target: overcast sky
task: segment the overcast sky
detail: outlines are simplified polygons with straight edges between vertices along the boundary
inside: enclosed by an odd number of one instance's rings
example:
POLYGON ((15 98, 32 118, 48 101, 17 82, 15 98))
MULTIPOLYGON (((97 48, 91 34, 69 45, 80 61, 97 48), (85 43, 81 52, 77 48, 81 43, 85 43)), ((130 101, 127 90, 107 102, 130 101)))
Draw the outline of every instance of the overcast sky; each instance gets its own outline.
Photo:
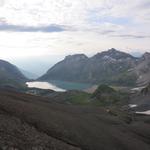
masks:
POLYGON ((0 0, 0 58, 14 58, 47 56, 49 55, 53 56, 80 53, 92 54, 112 47, 129 52, 139 51, 138 52, 150 51, 150 0, 0 0))

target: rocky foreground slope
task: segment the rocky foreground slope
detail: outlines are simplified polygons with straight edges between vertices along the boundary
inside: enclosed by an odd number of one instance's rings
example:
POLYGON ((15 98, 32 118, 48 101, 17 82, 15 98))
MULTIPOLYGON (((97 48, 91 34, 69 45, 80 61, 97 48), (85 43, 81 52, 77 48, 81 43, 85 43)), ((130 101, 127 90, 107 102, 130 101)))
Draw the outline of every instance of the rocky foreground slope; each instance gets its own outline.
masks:
POLYGON ((135 116, 122 111, 116 110, 106 110, 105 108, 88 106, 76 106, 60 104, 54 102, 48 98, 43 98, 38 96, 34 96, 21 93, 0 90, 0 149, 31 150, 101 150, 134 150, 132 149, 141 150, 150 150, 150 117, 135 116))

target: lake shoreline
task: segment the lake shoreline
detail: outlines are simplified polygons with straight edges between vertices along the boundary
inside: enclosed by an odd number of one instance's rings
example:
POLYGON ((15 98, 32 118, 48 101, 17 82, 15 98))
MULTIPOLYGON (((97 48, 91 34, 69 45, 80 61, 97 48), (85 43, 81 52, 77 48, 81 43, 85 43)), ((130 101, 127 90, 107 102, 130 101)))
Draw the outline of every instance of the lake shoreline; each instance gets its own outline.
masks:
POLYGON ((29 88, 35 88, 44 89, 48 89, 53 90, 57 92, 64 92, 68 90, 77 90, 86 92, 86 89, 88 92, 88 88, 90 90, 91 88, 92 90, 94 86, 89 84, 83 83, 68 82, 64 81, 58 81, 54 80, 52 81, 36 81, 26 82, 26 84, 28 87, 29 88))

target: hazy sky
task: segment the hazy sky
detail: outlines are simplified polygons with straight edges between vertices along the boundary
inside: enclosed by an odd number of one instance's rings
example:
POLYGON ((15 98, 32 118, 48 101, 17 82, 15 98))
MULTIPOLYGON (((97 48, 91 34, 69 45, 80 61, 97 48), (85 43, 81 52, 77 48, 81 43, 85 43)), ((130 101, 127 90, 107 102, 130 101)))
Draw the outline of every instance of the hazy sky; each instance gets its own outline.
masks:
POLYGON ((105 50, 112 47, 130 52, 137 51, 139 52, 150 51, 150 0, 0 0, 0 58, 12 58, 33 57, 46 56, 50 55, 51 56, 64 55, 76 53, 80 53, 93 54, 99 51, 105 50))

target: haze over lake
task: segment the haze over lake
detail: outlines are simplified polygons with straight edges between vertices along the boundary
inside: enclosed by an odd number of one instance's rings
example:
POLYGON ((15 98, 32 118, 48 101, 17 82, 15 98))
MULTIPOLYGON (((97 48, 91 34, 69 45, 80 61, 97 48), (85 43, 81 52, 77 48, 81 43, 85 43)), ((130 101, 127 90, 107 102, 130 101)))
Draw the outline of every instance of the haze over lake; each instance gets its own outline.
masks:
POLYGON ((34 88, 45 89, 49 89, 59 92, 64 92, 67 90, 63 89, 62 89, 50 83, 46 82, 38 82, 34 81, 36 82, 28 82, 26 83, 29 88, 34 88))

